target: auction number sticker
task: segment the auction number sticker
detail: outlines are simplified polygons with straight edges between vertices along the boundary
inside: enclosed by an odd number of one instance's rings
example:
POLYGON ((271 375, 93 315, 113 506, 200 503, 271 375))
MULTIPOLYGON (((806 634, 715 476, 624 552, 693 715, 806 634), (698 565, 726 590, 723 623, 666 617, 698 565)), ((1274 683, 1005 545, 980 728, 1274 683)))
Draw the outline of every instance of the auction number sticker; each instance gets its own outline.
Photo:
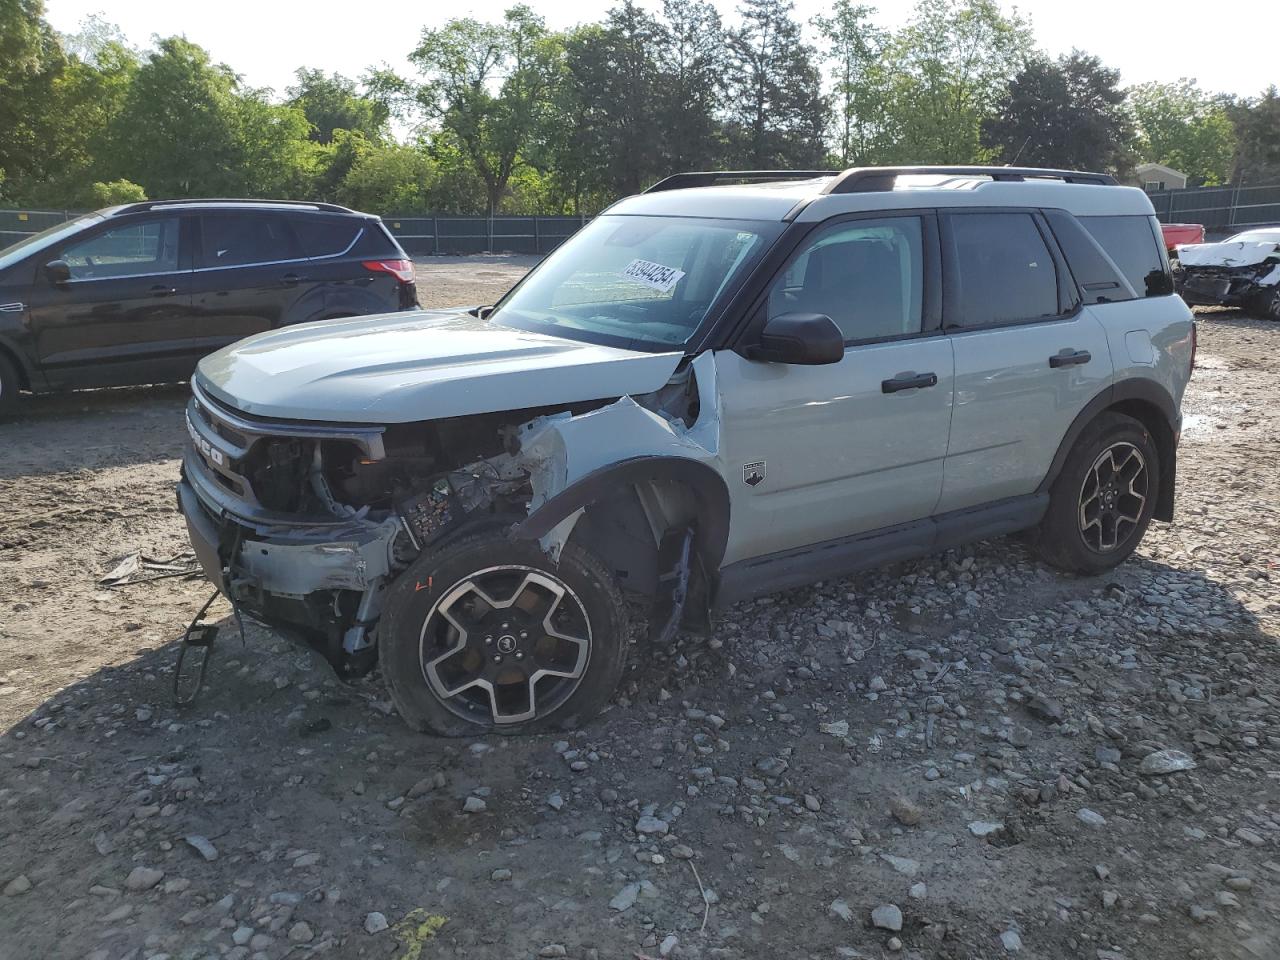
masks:
POLYGON ((622 276, 664 293, 668 292, 686 275, 683 271, 657 263, 635 258, 622 272, 622 276))

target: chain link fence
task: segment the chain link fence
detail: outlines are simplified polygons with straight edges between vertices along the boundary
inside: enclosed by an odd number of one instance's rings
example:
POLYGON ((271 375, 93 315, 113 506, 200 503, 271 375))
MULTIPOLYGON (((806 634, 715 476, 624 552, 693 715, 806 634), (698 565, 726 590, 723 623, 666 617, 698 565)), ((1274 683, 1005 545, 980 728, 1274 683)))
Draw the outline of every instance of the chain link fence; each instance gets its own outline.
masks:
MULTIPOLYGON (((579 229, 591 218, 584 216, 389 216, 382 220, 411 257, 492 253, 547 254, 579 229)), ((1151 192, 1149 196, 1160 221, 1202 223, 1208 231, 1219 234, 1254 225, 1280 223, 1280 183, 1275 185, 1207 187, 1151 192)), ((78 215, 80 211, 17 210, 0 208, 0 248, 78 215)))

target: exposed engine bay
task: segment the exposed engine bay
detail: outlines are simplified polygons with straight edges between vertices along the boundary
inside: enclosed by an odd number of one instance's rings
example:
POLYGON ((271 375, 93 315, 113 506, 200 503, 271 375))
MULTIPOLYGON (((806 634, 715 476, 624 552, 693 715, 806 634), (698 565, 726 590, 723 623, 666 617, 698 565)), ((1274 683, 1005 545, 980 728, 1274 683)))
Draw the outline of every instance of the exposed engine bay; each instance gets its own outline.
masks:
POLYGON ((1190 304, 1215 305, 1258 308, 1265 313, 1280 284, 1280 244, 1273 240, 1262 241, 1230 240, 1220 243, 1182 245, 1178 247, 1179 272, 1176 277, 1178 291, 1190 304))

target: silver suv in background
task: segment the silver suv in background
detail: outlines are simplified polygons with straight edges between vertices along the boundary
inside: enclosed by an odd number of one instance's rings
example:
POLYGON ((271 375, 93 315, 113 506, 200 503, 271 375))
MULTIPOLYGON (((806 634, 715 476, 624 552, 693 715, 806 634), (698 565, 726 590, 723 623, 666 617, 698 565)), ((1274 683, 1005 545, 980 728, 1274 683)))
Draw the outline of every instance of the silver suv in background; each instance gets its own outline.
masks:
POLYGON ((1076 573, 1099 574, 1129 557, 1152 519, 1172 520, 1180 403, 1195 356, 1194 319, 1174 288, 1149 198, 1102 175, 1037 169, 937 167, 677 175, 604 211, 493 306, 332 321, 261 333, 202 360, 194 381, 179 502, 207 576, 246 614, 305 635, 343 672, 380 665, 398 710, 414 728, 449 735, 565 728, 584 722, 607 702, 623 670, 631 610, 642 602, 652 637, 708 626, 711 611, 729 603, 984 538, 1024 531, 1047 562, 1076 573))

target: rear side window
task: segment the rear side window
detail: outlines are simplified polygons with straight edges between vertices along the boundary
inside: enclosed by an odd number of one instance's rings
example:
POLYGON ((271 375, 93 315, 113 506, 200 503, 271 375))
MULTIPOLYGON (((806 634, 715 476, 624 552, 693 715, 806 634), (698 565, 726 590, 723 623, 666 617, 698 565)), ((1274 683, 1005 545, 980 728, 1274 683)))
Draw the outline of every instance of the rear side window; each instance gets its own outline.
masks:
POLYGON ((1071 215, 1062 211, 1047 210, 1045 216, 1067 261, 1069 269, 1079 288, 1085 304, 1096 304, 1132 300, 1135 295, 1119 268, 1093 238, 1091 234, 1071 215))
POLYGON ((1027 213, 976 213, 951 215, 950 228, 958 277, 953 278, 954 316, 948 316, 948 324, 969 327, 1042 319, 1056 316, 1060 313, 1057 276, 1054 260, 1032 216, 1027 213))
POLYGON ((266 264, 301 259, 297 244, 284 217, 273 214, 249 213, 233 213, 225 215, 206 215, 201 218, 202 232, 202 252, 199 267, 210 268, 266 264))
POLYGON ((382 223, 378 221, 365 222, 363 232, 351 252, 351 255, 366 258, 405 259, 406 255, 401 247, 382 223))
POLYGON ((922 224, 918 216, 844 222, 821 229, 776 281, 769 293, 768 313, 770 317, 788 313, 819 313, 833 318, 847 342, 894 338, 921 331, 923 280, 922 224))
POLYGON ((1162 241, 1156 238, 1161 234, 1152 217, 1139 215, 1079 217, 1081 223, 1098 242, 1120 269, 1140 296, 1159 296, 1174 292, 1162 241))
POLYGON ((364 227, 363 221, 353 217, 299 216, 292 219, 292 224, 302 246, 303 254, 310 258, 338 257, 350 250, 364 227))

